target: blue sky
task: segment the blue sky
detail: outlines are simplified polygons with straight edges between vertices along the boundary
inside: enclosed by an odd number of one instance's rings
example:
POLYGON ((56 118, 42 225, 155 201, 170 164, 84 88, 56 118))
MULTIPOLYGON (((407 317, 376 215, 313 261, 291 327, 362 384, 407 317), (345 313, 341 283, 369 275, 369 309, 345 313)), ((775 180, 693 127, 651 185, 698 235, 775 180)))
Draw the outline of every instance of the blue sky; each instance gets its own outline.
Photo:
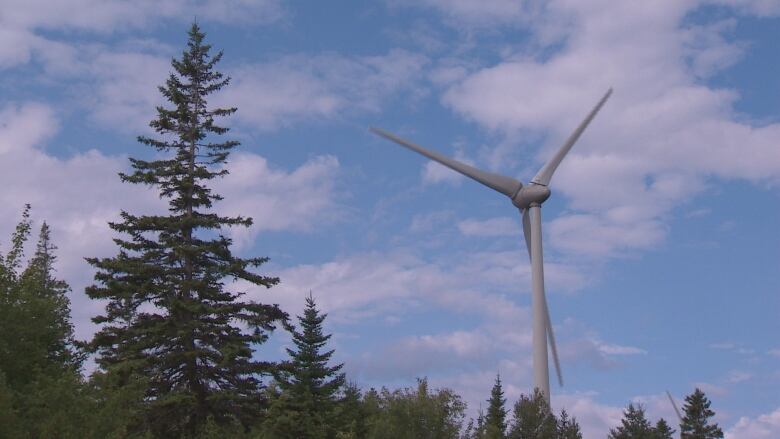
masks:
MULTIPOLYGON (((548 299, 560 349, 566 386, 552 385, 553 405, 576 414, 588 437, 603 437, 629 401, 644 402, 651 417, 674 418, 664 390, 680 399, 697 385, 707 392, 730 439, 780 437, 780 322, 780 249, 778 183, 780 176, 780 69, 776 46, 780 33, 780 2, 763 0, 673 0, 652 2, 461 0, 314 2, 184 0, 164 1, 79 0, 71 2, 5 0, 0 7, 0 173, 0 245, 4 246, 24 203, 32 203, 35 221, 48 220, 60 249, 59 273, 74 287, 71 297, 78 336, 86 339, 95 329, 88 320, 101 309, 82 294, 92 275, 83 257, 112 255, 114 250, 107 224, 121 209, 149 213, 165 208, 150 190, 122 185, 115 174, 127 168, 127 156, 150 157, 151 152, 135 142, 162 101, 157 90, 183 48, 189 23, 196 17, 213 46, 226 52, 220 67, 234 82, 211 102, 240 108, 228 125, 243 144, 232 157, 229 177, 218 184, 224 212, 254 216, 253 229, 232 232, 239 254, 271 256, 266 273, 280 276, 283 283, 269 291, 248 289, 250 296, 298 313, 310 289, 327 312, 334 345, 351 378, 363 386, 406 386, 422 375, 463 395, 473 413, 487 396, 496 372, 501 372, 511 401, 531 387, 529 268, 516 211, 505 198, 368 133, 374 124, 485 169, 528 180, 610 85, 616 92, 557 172, 543 214, 548 299)), ((279 332, 259 354, 278 357, 288 338, 279 332)))

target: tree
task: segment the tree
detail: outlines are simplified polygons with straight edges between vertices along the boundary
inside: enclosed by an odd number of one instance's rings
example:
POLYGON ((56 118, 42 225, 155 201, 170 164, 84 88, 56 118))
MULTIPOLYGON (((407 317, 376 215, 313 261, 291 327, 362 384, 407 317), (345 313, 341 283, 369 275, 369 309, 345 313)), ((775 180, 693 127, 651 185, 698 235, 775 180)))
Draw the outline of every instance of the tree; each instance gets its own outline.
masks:
POLYGON ((48 225, 43 223, 34 255, 28 261, 23 271, 24 248, 31 231, 30 206, 27 205, 11 239, 12 244, 5 258, 0 255, 0 407, 0 412, 8 411, 1 423, 8 423, 0 431, 8 437, 50 437, 69 438, 84 437, 84 419, 89 410, 85 409, 88 402, 83 393, 84 387, 79 371, 82 357, 75 345, 68 298, 69 285, 55 277, 56 248, 52 242, 48 225), (7 433, 15 428, 16 434, 7 433))
POLYGON ((665 420, 662 418, 657 421, 657 422, 654 428, 654 435, 655 433, 654 439, 673 439, 673 435, 675 430, 671 428, 665 420))
POLYGON ((711 403, 702 390, 698 388, 690 395, 686 396, 683 409, 684 415, 680 426, 682 439, 713 439, 722 438, 725 436, 717 423, 710 424, 710 419, 715 415, 714 411, 710 409, 711 403))
POLYGON ((491 396, 488 402, 488 407, 485 419, 484 429, 485 433, 484 437, 487 439, 500 439, 506 437, 506 419, 507 411, 505 407, 506 399, 503 392, 499 373, 497 375, 494 385, 491 390, 491 396))
POLYGON ((407 388, 391 391, 384 388, 379 392, 372 389, 366 393, 364 400, 367 412, 368 434, 365 438, 376 439, 446 439, 457 438, 460 432, 466 406, 458 395, 448 389, 430 390, 426 379, 420 379, 416 389, 407 388))
POLYGON ((361 391, 355 383, 347 383, 344 387, 343 393, 336 407, 335 419, 337 427, 336 439, 352 439, 365 438, 367 434, 367 411, 362 401, 361 391))
POLYGON ((345 375, 340 372, 344 364, 328 365, 334 350, 322 351, 332 335, 323 333, 323 324, 328 314, 320 314, 311 293, 307 298, 303 315, 298 317, 299 329, 291 331, 295 349, 286 349, 290 359, 287 365, 279 370, 276 377, 281 394, 274 398, 278 411, 285 412, 284 416, 269 416, 265 427, 274 432, 274 437, 283 437, 296 438, 301 437, 314 438, 334 436, 336 427, 332 421, 338 394, 345 382, 345 375))
POLYGON ((522 395, 514 406, 513 415, 513 419, 508 438, 513 439, 542 439, 555 438, 557 431, 557 421, 555 416, 552 412, 543 393, 537 388, 532 396, 522 395))
POLYGON ((575 418, 569 416, 565 409, 562 409, 557 421, 557 439, 582 439, 582 434, 578 423, 575 418))
POLYGON ((121 236, 114 239, 120 250, 115 257, 87 259, 97 270, 95 284, 85 290, 91 299, 107 301, 104 314, 92 319, 101 326, 90 345, 102 370, 123 377, 138 375, 148 377, 143 422, 155 435, 172 438, 195 435, 210 418, 217 426, 240 422, 246 426, 254 420, 263 403, 262 378, 274 370, 275 363, 253 359, 251 346, 265 342, 276 325, 287 320, 287 315, 276 306, 242 300, 243 293, 226 289, 226 281, 243 280, 258 286, 272 287, 279 279, 258 274, 252 271, 267 261, 266 257, 240 258, 231 253, 231 240, 222 233, 232 226, 251 226, 251 218, 219 216, 212 207, 223 198, 208 187, 209 182, 228 173, 225 165, 230 152, 240 142, 218 139, 229 130, 216 124, 215 119, 233 114, 236 108, 209 108, 206 97, 228 85, 230 80, 214 69, 222 56, 222 51, 213 56, 198 25, 192 24, 187 47, 181 58, 172 60, 173 72, 159 89, 171 106, 157 108, 157 118, 149 123, 159 137, 138 137, 139 142, 155 149, 161 158, 149 161, 131 158, 132 174, 119 174, 123 182, 153 186, 168 203, 168 213, 164 215, 135 215, 122 210, 121 221, 108 225, 121 236))
POLYGON ((655 439, 655 431, 648 420, 646 418, 644 408, 640 405, 635 405, 631 402, 625 411, 619 427, 610 430, 608 437, 610 439, 655 439))

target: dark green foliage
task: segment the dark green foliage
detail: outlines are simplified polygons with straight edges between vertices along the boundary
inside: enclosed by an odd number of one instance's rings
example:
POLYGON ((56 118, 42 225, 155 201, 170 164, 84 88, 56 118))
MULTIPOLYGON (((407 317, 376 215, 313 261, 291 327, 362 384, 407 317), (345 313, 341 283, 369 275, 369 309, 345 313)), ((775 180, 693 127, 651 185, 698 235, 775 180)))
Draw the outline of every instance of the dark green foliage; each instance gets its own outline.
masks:
POLYGON ((535 389, 533 396, 522 395, 514 406, 513 415, 513 419, 508 438, 515 439, 555 439, 557 432, 557 421, 541 391, 535 389))
POLYGON ((673 439, 675 430, 671 428, 665 420, 662 417, 656 424, 654 428, 655 439, 673 439))
POLYGON ((722 438, 725 436, 717 423, 711 423, 711 418, 715 415, 714 411, 710 409, 711 403, 704 393, 701 389, 696 388, 694 392, 685 398, 685 403, 683 408, 684 414, 682 422, 680 426, 682 439, 713 439, 722 438))
POLYGON ((484 437, 487 439, 501 439, 506 437, 506 427, 507 429, 506 419, 507 411, 505 407, 506 399, 501 384, 500 375, 497 374, 493 388, 491 390, 491 395, 488 401, 488 407, 486 416, 484 429, 485 433, 484 437))
POLYGON ((334 420, 337 427, 336 439, 352 439, 365 438, 368 432, 367 419, 367 411, 362 401, 362 397, 360 389, 353 383, 347 383, 344 387, 343 393, 336 406, 334 420))
POLYGON ((646 418, 644 408, 640 405, 635 405, 631 403, 624 412, 624 416, 621 421, 621 425, 615 428, 610 430, 609 439, 654 439, 655 432, 649 421, 646 418))
POLYGON ((229 129, 216 125, 215 118, 235 113, 236 108, 208 108, 207 97, 228 84, 229 80, 214 69, 223 54, 209 55, 210 46, 203 43, 204 35, 195 23, 189 32, 188 47, 180 59, 172 61, 173 72, 160 90, 172 107, 157 107, 157 118, 149 124, 159 134, 159 138, 139 137, 140 142, 154 148, 163 158, 151 161, 131 159, 133 173, 120 175, 124 182, 154 186, 169 204, 168 215, 136 215, 123 211, 120 221, 109 226, 122 237, 114 239, 120 250, 116 257, 87 260, 97 269, 96 284, 86 289, 90 298, 107 301, 105 314, 92 319, 101 326, 91 343, 98 365, 107 373, 119 375, 118 385, 134 374, 148 377, 142 423, 158 436, 171 438, 196 435, 210 418, 216 425, 250 424, 255 422, 263 402, 261 377, 274 369, 274 364, 252 359, 252 345, 265 342, 275 325, 286 320, 286 316, 278 307, 240 300, 243 293, 227 291, 225 282, 239 279, 270 288, 279 281, 250 271, 268 260, 262 257, 245 259, 234 256, 230 250, 231 240, 222 234, 227 227, 251 225, 250 218, 221 216, 213 211, 213 203, 222 199, 206 185, 209 181, 228 173, 224 166, 231 149, 239 144, 233 140, 217 140, 229 129))
POLYGON ((672 439, 674 431, 663 418, 659 419, 654 427, 646 418, 644 408, 640 405, 635 405, 631 403, 624 412, 624 416, 619 427, 610 430, 609 439, 672 439))
POLYGON ((575 418, 569 416, 564 408, 557 420, 557 439, 582 439, 582 434, 580 430, 580 427, 575 418))
POLYGON ((306 299, 306 303, 303 316, 298 316, 299 329, 292 332, 292 336, 296 349, 290 349, 286 350, 291 359, 289 368, 282 369, 277 379, 282 390, 293 392, 307 390, 311 393, 315 403, 319 405, 332 403, 345 381, 345 375, 340 372, 344 364, 329 366, 328 362, 335 351, 322 351, 331 336, 323 334, 323 323, 328 314, 320 314, 313 298, 310 294, 306 299))
POLYGON ((459 436, 465 410, 465 406, 460 397, 449 389, 429 390, 427 380, 420 379, 416 391, 408 388, 391 391, 383 388, 379 393, 373 389, 366 393, 364 400, 369 425, 367 439, 451 439, 459 436))
POLYGON ((51 240, 49 227, 44 223, 41 228, 35 252, 24 267, 24 248, 31 233, 30 206, 27 205, 12 237, 10 249, 5 257, 0 256, 0 425, 0 437, 32 438, 45 437, 72 438, 84 437, 84 420, 90 413, 84 393, 84 387, 79 373, 82 357, 75 345, 70 317, 69 301, 67 297, 68 285, 55 277, 55 247, 51 240))
POLYGON ((302 316, 298 316, 299 328, 292 331, 292 338, 296 349, 286 349, 291 360, 275 374, 279 392, 273 396, 271 406, 264 429, 269 437, 280 438, 319 438, 334 437, 337 430, 335 423, 335 412, 338 394, 345 382, 345 376, 341 371, 343 364, 328 366, 333 350, 323 351, 331 336, 323 333, 323 324, 327 315, 319 312, 313 298, 310 294, 306 299, 306 305, 302 316))

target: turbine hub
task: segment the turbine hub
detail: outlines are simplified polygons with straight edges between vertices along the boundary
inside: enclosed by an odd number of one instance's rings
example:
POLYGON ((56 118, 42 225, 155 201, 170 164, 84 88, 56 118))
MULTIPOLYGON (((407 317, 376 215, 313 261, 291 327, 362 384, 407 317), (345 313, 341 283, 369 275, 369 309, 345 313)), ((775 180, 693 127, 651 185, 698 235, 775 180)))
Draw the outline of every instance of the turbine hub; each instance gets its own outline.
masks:
POLYGON ((537 204, 541 205, 544 201, 548 199, 551 193, 550 189, 546 186, 531 182, 531 183, 522 187, 512 199, 512 203, 517 207, 521 209, 527 209, 533 204, 537 204))

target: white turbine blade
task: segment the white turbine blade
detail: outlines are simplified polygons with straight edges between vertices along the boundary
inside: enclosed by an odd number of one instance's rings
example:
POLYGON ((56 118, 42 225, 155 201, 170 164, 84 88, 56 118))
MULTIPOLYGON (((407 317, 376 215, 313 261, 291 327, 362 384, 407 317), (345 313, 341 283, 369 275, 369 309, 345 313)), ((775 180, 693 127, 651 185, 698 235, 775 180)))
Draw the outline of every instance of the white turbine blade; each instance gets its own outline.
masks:
POLYGON ((513 178, 480 170, 476 168, 456 160, 427 149, 396 136, 382 129, 371 127, 370 131, 385 138, 410 149, 453 170, 466 176, 511 198, 522 188, 522 184, 513 178))
POLYGON ((561 162, 572 147, 612 93, 611 87, 604 96, 575 130, 566 141, 559 149, 553 157, 547 162, 531 181, 535 183, 547 186, 549 183, 555 171, 561 162))
POLYGON ((556 343, 554 335, 548 307, 547 305, 546 296, 545 298, 545 304, 544 302, 546 321, 547 319, 547 324, 548 342, 549 342, 555 367, 558 380, 560 386, 563 386, 563 382, 562 373, 559 360, 556 343))
POLYGON ((532 256, 531 249, 531 224, 530 220, 529 209, 520 209, 522 218, 522 223, 525 241, 529 257, 529 260, 532 256))
POLYGON ((672 405, 680 423, 681 425, 683 421, 681 414, 677 405, 669 391, 665 391, 672 405))

